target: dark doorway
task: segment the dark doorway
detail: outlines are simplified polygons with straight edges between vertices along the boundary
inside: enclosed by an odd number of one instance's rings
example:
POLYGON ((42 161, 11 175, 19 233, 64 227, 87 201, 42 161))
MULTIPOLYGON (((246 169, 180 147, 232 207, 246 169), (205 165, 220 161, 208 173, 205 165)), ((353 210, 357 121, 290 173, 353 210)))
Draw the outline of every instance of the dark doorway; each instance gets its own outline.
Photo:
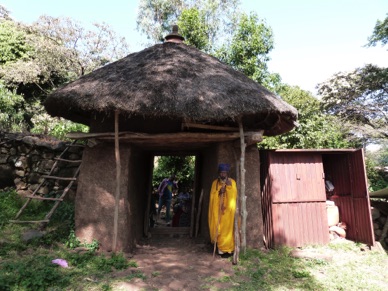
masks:
POLYGON ((150 196, 149 199, 149 234, 153 236, 168 236, 172 237, 187 236, 192 236, 195 223, 195 207, 197 178, 197 156, 194 154, 170 155, 169 154, 159 155, 155 154, 153 158, 153 166, 150 196), (165 194, 159 193, 158 189, 161 190, 163 181, 169 179, 172 175, 176 175, 167 184, 165 194), (171 200, 166 203, 169 197, 171 200), (158 207, 161 201, 161 208, 158 207), (169 207, 167 211, 167 204, 169 207))

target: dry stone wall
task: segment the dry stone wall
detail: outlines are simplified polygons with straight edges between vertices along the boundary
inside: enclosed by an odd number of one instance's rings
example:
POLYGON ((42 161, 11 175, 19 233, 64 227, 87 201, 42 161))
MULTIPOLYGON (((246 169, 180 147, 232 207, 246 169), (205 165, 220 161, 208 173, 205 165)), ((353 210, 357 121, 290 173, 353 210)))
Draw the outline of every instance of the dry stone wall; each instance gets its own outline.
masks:
POLYGON ((374 199, 371 201, 373 225, 374 228, 375 240, 380 242, 383 247, 387 250, 388 250, 388 202, 386 201, 374 199))
MULTIPOLYGON (((36 190, 41 182, 44 182, 37 192, 40 196, 49 196, 54 193, 59 193, 68 185, 69 181, 65 181, 59 182, 58 180, 48 179, 45 180, 42 176, 48 174, 55 162, 55 158, 59 156, 70 143, 61 141, 44 135, 18 134, 0 133, 0 190, 9 187, 16 188, 17 192, 22 195, 30 195, 36 190)), ((50 175, 62 177, 72 177, 80 163, 71 163, 59 161, 54 172, 50 175)), ((65 154, 63 158, 75 161, 82 159, 82 147, 71 147, 65 154)), ((69 194, 70 198, 74 197, 76 182, 69 194)))

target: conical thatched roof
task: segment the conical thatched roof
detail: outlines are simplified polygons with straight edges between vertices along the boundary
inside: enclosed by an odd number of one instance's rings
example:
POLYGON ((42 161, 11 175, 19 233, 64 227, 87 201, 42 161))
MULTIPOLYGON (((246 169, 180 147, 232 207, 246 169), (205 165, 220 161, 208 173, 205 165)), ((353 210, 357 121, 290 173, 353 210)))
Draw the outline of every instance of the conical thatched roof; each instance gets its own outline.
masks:
POLYGON ((237 118, 242 118, 245 128, 252 130, 264 130, 265 135, 274 135, 286 132, 292 129, 297 118, 297 111, 278 97, 243 74, 222 63, 216 59, 190 46, 180 43, 165 42, 135 53, 103 67, 68 84, 49 95, 45 103, 46 110, 53 116, 59 116, 77 122, 89 124, 91 119, 102 115, 112 116, 113 111, 119 110, 121 116, 128 118, 141 118, 154 120, 167 118, 179 121, 187 121, 207 124, 235 126, 237 118))

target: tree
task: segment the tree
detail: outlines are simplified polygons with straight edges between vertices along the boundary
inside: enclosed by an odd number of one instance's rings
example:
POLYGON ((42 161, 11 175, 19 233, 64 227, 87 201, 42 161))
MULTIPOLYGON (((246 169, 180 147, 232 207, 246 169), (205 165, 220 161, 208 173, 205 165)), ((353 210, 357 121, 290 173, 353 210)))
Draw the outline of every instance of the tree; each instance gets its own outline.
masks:
POLYGON ((24 124, 23 108, 24 104, 24 100, 21 95, 17 95, 15 91, 11 92, 5 87, 2 81, 0 81, 0 129, 6 131, 18 131, 19 129, 24 127, 23 122, 24 124))
POLYGON ((186 187, 186 188, 190 189, 194 186, 195 160, 195 156, 158 156, 156 162, 156 166, 154 170, 152 187, 153 185, 153 189, 158 188, 160 182, 165 178, 170 177, 171 174, 176 174, 176 177, 179 182, 179 187, 182 188, 186 187))
POLYGON ((180 29, 180 33, 185 37, 185 42, 216 57, 256 81, 269 88, 273 88, 280 80, 279 74, 269 74, 267 64, 270 59, 269 54, 273 47, 273 36, 272 29, 254 13, 247 15, 238 11, 239 1, 233 0, 226 1, 218 0, 189 1, 143 0, 139 4, 138 28, 154 41, 159 41, 170 32, 171 23, 177 23, 180 29))
MULTIPOLYGON (((341 72, 336 74, 328 80, 318 85, 318 94, 322 97, 323 107, 327 112, 337 115, 342 121, 351 124, 354 136, 362 136, 366 142, 372 142, 381 139, 388 139, 388 68, 382 68, 375 65, 368 64, 351 72, 341 72)), ((374 46, 380 41, 384 46, 388 40, 388 14, 384 21, 377 21, 372 35, 369 39, 368 46, 374 46)))
MULTIPOLYGON (((141 0, 138 7, 137 24, 138 30, 144 33, 154 43, 163 41, 164 37, 171 32, 171 26, 178 23, 178 19, 182 14, 184 10, 198 11, 202 24, 208 28, 207 33, 208 41, 211 48, 219 40, 218 36, 223 34, 223 30, 232 29, 227 25, 230 25, 232 19, 237 10, 239 0, 157 0, 141 0)), ((187 18, 187 15, 183 18, 187 18)))
MULTIPOLYGON (((23 113, 24 121, 20 123, 19 130, 55 130, 75 127, 68 122, 48 117, 41 103, 50 92, 61 85, 77 78, 123 56, 128 53, 128 46, 123 38, 118 38, 114 32, 105 24, 94 24, 92 29, 87 30, 78 23, 68 18, 55 18, 48 16, 42 16, 33 25, 27 25, 13 21, 9 17, 5 8, 1 6, 0 15, 0 53, 2 57, 0 61, 0 77, 5 87, 13 92, 24 100, 19 110, 23 113)), ((81 126, 75 125, 76 129, 81 126)))
POLYGON ((209 51, 211 47, 210 42, 210 27, 207 26, 204 13, 194 8, 189 8, 191 9, 183 10, 177 21, 178 25, 180 28, 180 33, 185 36, 185 44, 194 46, 200 50, 209 51))
POLYGON ((372 140, 384 138, 388 138, 388 68, 381 68, 374 65, 366 65, 365 67, 356 69, 352 72, 346 73, 337 73, 330 79, 325 82, 318 85, 318 93, 322 98, 324 108, 327 112, 337 115, 342 121, 347 122, 352 125, 352 130, 355 135, 361 135, 367 140, 372 140))
MULTIPOLYGON (((8 42, 8 49, 24 52, 23 55, 2 64, 0 71, 0 76, 8 85, 17 87, 23 85, 34 85, 41 90, 37 94, 47 94, 50 90, 63 83, 75 79, 125 55, 128 51, 127 46, 123 39, 117 39, 113 31, 112 32, 106 24, 94 24, 95 30, 86 30, 78 23, 68 18, 55 18, 48 16, 41 16, 38 21, 30 26, 19 23, 13 23, 14 28, 18 33, 20 42, 16 43, 8 42), (28 47, 28 50, 21 50, 20 48, 28 47)), ((9 21, 4 23, 10 25, 9 21)))
POLYGON ((295 107, 298 111, 298 126, 293 130, 285 134, 273 137, 264 137, 263 142, 259 144, 259 148, 273 149, 300 148, 342 148, 351 146, 347 139, 348 135, 346 128, 343 124, 339 123, 337 118, 323 113, 320 107, 320 101, 311 95, 311 93, 303 90, 298 87, 294 87, 287 85, 280 85, 277 90, 282 99, 295 107))
POLYGON ((378 42, 381 42, 383 46, 387 44, 388 42, 388 14, 386 14, 386 18, 382 21, 378 20, 376 23, 372 36, 368 38, 368 42, 367 46, 376 46, 378 42))
POLYGON ((274 42, 272 29, 253 12, 249 16, 245 14, 240 15, 236 28, 232 34, 231 41, 227 43, 216 52, 216 56, 222 61, 230 65, 237 70, 259 83, 269 88, 274 87, 280 80, 280 76, 276 74, 269 74, 267 64, 270 59, 269 56, 270 51, 274 48, 274 42))

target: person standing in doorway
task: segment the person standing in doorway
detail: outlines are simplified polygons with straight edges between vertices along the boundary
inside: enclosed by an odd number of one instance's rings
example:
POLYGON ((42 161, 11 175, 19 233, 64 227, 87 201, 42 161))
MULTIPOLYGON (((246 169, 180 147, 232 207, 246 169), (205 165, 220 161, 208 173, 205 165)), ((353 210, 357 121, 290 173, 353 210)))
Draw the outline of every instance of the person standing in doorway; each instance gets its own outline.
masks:
POLYGON ((158 214, 158 221, 160 218, 160 214, 163 206, 167 207, 166 208, 166 215, 165 220, 167 225, 169 226, 170 224, 170 210, 172 198, 173 191, 178 188, 177 182, 175 180, 175 174, 170 174, 172 175, 168 178, 163 179, 158 188, 159 197, 158 214))
POLYGON ((210 200, 208 212, 208 222, 210 233, 211 242, 217 246, 218 252, 221 256, 227 256, 233 253, 235 244, 234 239, 234 219, 236 208, 237 186, 235 180, 229 177, 230 165, 228 164, 219 164, 218 169, 218 178, 213 181, 210 194, 210 200))

